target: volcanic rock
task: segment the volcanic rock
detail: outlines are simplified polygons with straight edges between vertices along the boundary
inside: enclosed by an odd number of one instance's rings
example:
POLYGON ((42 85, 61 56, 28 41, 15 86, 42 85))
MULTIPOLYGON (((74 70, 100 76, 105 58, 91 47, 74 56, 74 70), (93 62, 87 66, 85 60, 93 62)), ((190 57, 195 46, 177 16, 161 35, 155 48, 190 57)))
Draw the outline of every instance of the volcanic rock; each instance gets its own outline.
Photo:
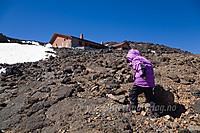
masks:
POLYGON ((196 133, 200 132, 200 126, 189 125, 187 128, 191 133, 196 133))
POLYGON ((200 113, 200 101, 195 101, 194 104, 194 110, 196 113, 200 113))
POLYGON ((6 75, 16 75, 21 76, 22 75, 22 71, 18 68, 14 66, 15 67, 10 67, 6 68, 6 75))
POLYGON ((198 98, 200 98, 200 90, 196 89, 191 89, 190 91, 192 95, 193 95, 198 98))
POLYGON ((131 68, 126 62, 125 57, 128 51, 124 50, 120 51, 112 49, 90 50, 83 50, 64 48, 54 48, 58 56, 36 62, 19 63, 11 65, 5 64, 0 65, 9 72, 2 74, 0 81, 0 132, 84 132, 152 132, 163 132, 167 131, 171 132, 188 131, 187 126, 191 131, 191 125, 198 126, 199 120, 198 116, 199 112, 199 74, 200 58, 198 55, 156 44, 137 42, 127 42, 134 48, 140 50, 140 54, 152 62, 155 74, 155 82, 161 86, 155 86, 154 93, 158 104, 166 107, 176 107, 175 111, 164 111, 160 118, 155 118, 150 111, 151 107, 149 103, 145 103, 144 93, 138 96, 138 106, 142 108, 142 113, 134 111, 128 112, 129 111, 119 112, 120 109, 130 103, 128 96, 133 84, 133 78, 134 73, 131 68), (171 119, 164 119, 163 117, 168 115, 171 119))
POLYGON ((7 41, 8 43, 7 37, 6 39, 6 35, 5 37, 1 32, 0 34, 0 42, 6 43, 7 41))
POLYGON ((180 83, 180 79, 177 75, 173 74, 168 74, 170 75, 165 76, 171 79, 175 82, 176 82, 180 83))

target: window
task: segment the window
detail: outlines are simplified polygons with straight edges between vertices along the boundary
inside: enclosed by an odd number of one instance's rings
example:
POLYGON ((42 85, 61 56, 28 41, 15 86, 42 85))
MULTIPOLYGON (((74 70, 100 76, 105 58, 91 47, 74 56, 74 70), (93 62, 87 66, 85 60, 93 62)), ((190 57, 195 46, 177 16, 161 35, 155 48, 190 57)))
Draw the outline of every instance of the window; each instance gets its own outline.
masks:
POLYGON ((80 40, 79 42, 79 46, 82 46, 82 42, 80 40))
POLYGON ((88 47, 88 45, 89 44, 85 43, 85 47, 88 47))
POLYGON ((66 39, 63 40, 66 41, 66 39))

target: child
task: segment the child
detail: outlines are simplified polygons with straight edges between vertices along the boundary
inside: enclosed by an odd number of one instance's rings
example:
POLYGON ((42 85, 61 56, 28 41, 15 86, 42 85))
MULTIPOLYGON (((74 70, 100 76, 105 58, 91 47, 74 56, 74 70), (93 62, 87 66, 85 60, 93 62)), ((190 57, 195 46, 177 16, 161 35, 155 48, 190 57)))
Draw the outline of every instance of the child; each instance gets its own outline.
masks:
MULTIPOLYGON (((134 77, 134 84, 131 91, 130 92, 129 96, 131 103, 128 108, 132 110, 136 110, 137 112, 138 102, 138 95, 144 92, 147 102, 149 102, 151 106, 151 109, 154 104, 155 100, 152 90, 155 87, 154 74, 153 68, 151 62, 145 58, 141 56, 138 50, 130 49, 127 55, 127 59, 130 63, 128 64, 132 66, 135 74, 134 77)), ((159 115, 156 111, 152 110, 152 114, 153 112, 156 117, 159 117, 159 115)))

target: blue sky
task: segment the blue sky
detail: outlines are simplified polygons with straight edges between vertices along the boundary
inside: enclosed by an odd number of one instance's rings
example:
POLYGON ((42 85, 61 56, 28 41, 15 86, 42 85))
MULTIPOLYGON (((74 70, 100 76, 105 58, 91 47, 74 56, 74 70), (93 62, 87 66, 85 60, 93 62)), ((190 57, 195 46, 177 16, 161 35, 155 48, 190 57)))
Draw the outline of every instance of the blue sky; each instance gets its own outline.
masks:
POLYGON ((34 40, 45 42, 49 41, 54 33, 60 33, 79 37, 81 32, 84 34, 84 38, 93 41, 101 43, 101 41, 105 42, 112 41, 121 42, 125 40, 157 43, 160 44, 175 48, 179 48, 182 50, 186 50, 193 53, 200 54, 200 0, 122 0, 53 0, 1 0, 0 17, 0 32, 8 36, 21 39, 34 40))

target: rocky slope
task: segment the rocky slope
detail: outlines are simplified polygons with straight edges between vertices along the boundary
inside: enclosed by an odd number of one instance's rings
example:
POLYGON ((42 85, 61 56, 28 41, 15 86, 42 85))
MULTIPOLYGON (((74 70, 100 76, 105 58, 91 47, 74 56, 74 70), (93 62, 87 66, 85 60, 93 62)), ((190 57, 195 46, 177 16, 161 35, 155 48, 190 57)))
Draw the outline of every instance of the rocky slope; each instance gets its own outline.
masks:
MULTIPOLYGON (((152 53, 163 54, 178 53, 185 54, 189 54, 191 53, 187 51, 183 51, 179 49, 175 48, 173 48, 162 45, 150 43, 138 42, 128 41, 124 40, 124 42, 127 42, 129 44, 131 48, 136 49, 143 53, 152 53)), ((113 45, 117 43, 118 42, 107 42, 103 44, 106 46, 111 47, 113 45)))
MULTIPOLYGON (((139 97, 139 105, 145 109, 140 112, 127 112, 120 109, 129 103, 128 96, 130 90, 133 84, 132 75, 132 68, 128 66, 125 58, 128 51, 119 51, 106 49, 102 50, 88 51, 68 49, 54 49, 57 53, 58 57, 51 57, 47 60, 40 61, 36 62, 20 63, 12 65, 0 64, 6 69, 6 73, 0 75, 0 131, 3 132, 77 132, 186 132, 199 130, 200 126, 200 101, 200 77, 200 56, 180 51, 178 52, 154 45, 150 46, 153 48, 141 45, 140 50, 142 55, 151 61, 153 65, 155 73, 155 82, 167 91, 173 93, 176 110, 172 111, 164 112, 160 118, 155 118, 148 109, 143 93, 139 97), (158 52, 147 52, 154 50, 158 50, 158 52)), ((133 47, 138 44, 133 44, 133 47)))
POLYGON ((47 44, 48 43, 38 42, 40 41, 27 40, 23 40, 10 37, 6 37, 8 36, 2 34, 1 32, 0 35, 0 43, 14 43, 25 44, 29 44, 29 45, 33 44, 36 45, 34 44, 42 45, 43 45, 43 46, 47 44))

